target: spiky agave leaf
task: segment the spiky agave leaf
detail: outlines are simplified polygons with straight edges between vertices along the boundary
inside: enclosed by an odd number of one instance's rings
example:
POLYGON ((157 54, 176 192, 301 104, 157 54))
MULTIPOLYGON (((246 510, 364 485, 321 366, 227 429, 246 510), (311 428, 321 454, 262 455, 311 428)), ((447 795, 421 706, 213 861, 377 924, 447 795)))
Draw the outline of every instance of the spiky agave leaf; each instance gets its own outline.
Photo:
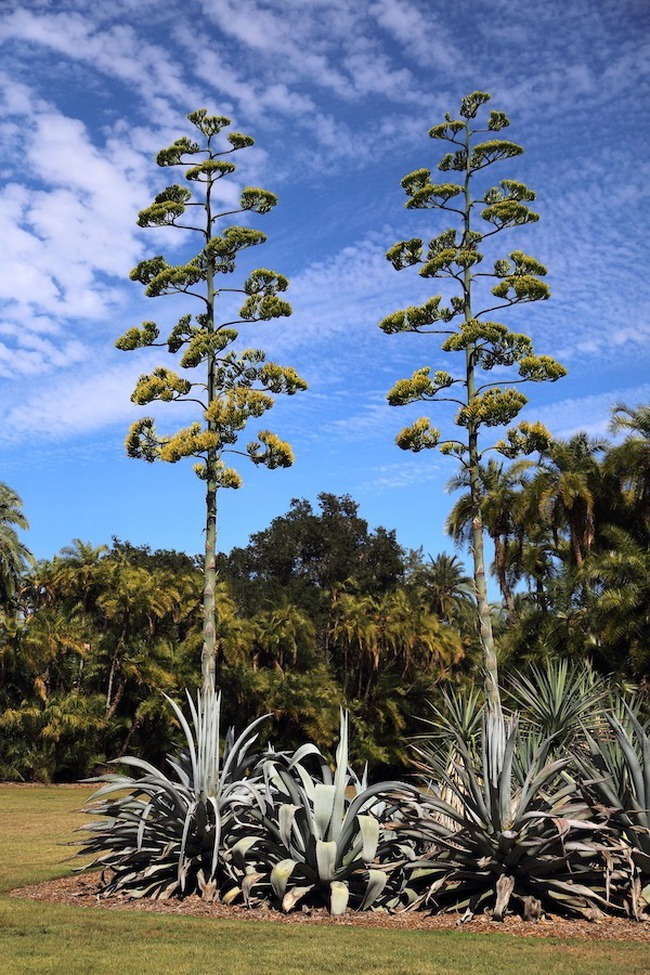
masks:
POLYGON ((650 734, 633 709, 623 702, 618 714, 608 711, 605 715, 611 733, 585 733, 588 752, 576 755, 576 763, 580 771, 579 782, 584 795, 596 814, 604 814, 615 828, 626 849, 629 866, 626 900, 632 914, 638 918, 650 912, 650 734))
MULTIPOLYGON (((417 754, 427 756, 436 755, 435 767, 442 764, 445 768, 447 775, 454 776, 456 767, 464 761, 458 750, 458 738, 460 737, 468 748, 474 752, 479 741, 482 716, 483 690, 473 686, 461 689, 445 688, 437 705, 431 705, 432 717, 424 720, 427 731, 413 739, 412 746, 417 754)), ((454 791, 440 782, 427 781, 423 774, 425 789, 438 788, 441 798, 452 806, 456 806, 456 796, 454 791)), ((423 763, 415 761, 422 774, 428 766, 433 771, 433 762, 427 760, 423 763)), ((437 814, 449 829, 455 829, 454 821, 437 812, 437 814)))
POLYGON ((553 737, 555 750, 586 726, 592 728, 601 714, 608 691, 606 683, 587 664, 572 665, 565 659, 550 659, 543 666, 532 664, 525 673, 518 673, 510 678, 509 691, 515 705, 526 719, 536 726, 544 737, 553 737))
POLYGON ((522 733, 516 715, 506 723, 488 707, 484 709, 480 756, 458 733, 457 748, 461 760, 450 770, 445 759, 425 748, 419 748, 420 763, 426 775, 444 785, 455 796, 453 804, 434 794, 422 800, 426 811, 412 826, 431 838, 431 851, 413 863, 408 887, 439 910, 466 910, 470 916, 481 908, 491 908, 494 916, 501 919, 514 901, 521 905, 524 915, 538 914, 544 906, 594 917, 607 904, 602 833, 590 819, 585 804, 576 801, 573 783, 561 780, 557 774, 566 766, 567 759, 549 761, 551 739, 544 739, 533 755, 529 749, 519 754, 522 733))
MULTIPOLYGON (((265 809, 249 809, 249 814, 265 831, 246 850, 247 868, 261 878, 255 885, 258 898, 269 892, 280 902, 283 910, 289 911, 305 898, 314 903, 325 903, 333 914, 344 912, 349 905, 365 910, 386 899, 385 892, 390 875, 405 857, 395 825, 404 802, 415 801, 414 789, 400 782, 385 782, 367 786, 365 774, 360 780, 348 767, 348 715, 342 712, 340 736, 334 773, 316 746, 306 744, 292 756, 274 756, 267 759, 265 774, 265 809), (305 762, 309 760, 317 769, 312 773, 305 762)), ((248 902, 254 902, 251 889, 248 902)))
POLYGON ((139 773, 138 777, 111 773, 89 780, 100 785, 83 811, 104 818, 80 828, 86 834, 76 856, 95 856, 82 869, 101 867, 102 873, 100 893, 105 896, 118 892, 134 897, 162 898, 198 893, 208 899, 218 896, 221 887, 233 889, 239 876, 227 850, 231 844, 229 833, 238 827, 242 811, 255 804, 263 806, 262 776, 256 756, 252 752, 263 716, 250 724, 236 740, 231 730, 222 744, 220 734, 220 693, 197 694, 196 705, 188 693, 189 721, 176 703, 167 698, 185 735, 185 751, 180 759, 168 758, 169 775, 133 756, 115 762, 139 773))

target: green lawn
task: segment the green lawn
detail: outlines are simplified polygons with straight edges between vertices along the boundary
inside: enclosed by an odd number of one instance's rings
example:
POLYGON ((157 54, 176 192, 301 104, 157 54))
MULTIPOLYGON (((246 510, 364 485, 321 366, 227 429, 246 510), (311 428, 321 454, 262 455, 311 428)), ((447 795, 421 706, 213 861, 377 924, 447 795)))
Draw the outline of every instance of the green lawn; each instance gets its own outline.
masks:
POLYGON ((0 785, 0 972, 4 975, 147 975, 302 975, 309 973, 335 973, 341 975, 511 975, 650 975, 650 949, 647 943, 566 941, 519 938, 505 934, 480 935, 465 931, 438 933, 283 925, 261 922, 235 922, 154 915, 57 905, 6 897, 8 889, 66 873, 69 867, 61 861, 67 851, 57 844, 66 842, 82 818, 76 812, 88 793, 78 787, 25 787, 0 785))

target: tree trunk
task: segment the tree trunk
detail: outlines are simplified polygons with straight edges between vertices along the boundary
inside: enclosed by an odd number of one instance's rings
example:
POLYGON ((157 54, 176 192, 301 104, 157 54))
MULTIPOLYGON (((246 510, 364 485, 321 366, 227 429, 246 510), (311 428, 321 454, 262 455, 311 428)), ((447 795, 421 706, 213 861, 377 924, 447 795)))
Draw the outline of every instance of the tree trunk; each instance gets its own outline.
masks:
POLYGON ((210 460, 208 462, 208 478, 206 496, 206 524, 203 611, 203 639, 201 665, 202 669, 202 688, 204 694, 216 689, 218 676, 216 638, 216 559, 217 513, 216 485, 213 479, 210 460))
POLYGON ((516 611, 513 594, 508 582, 506 570, 505 547, 503 540, 498 534, 492 535, 495 551, 495 563, 499 585, 509 617, 514 618, 516 615, 516 611))
POLYGON ((504 920, 512 893, 515 885, 515 879, 509 875, 503 874, 498 879, 496 885, 496 900, 494 909, 492 915, 493 919, 500 921, 504 920))
POLYGON ((105 711, 107 715, 110 710, 112 701, 112 689, 118 662, 117 655, 113 655, 108 681, 105 711))
MULTIPOLYGON (((468 467, 472 516, 472 550, 475 584, 479 617, 480 636, 483 652, 486 699, 496 714, 502 714, 498 677, 498 671, 486 584, 484 548, 484 531, 481 510, 482 487, 479 470, 480 458, 478 443, 478 423, 472 419, 468 424, 468 467)), ((466 168, 464 186, 464 239, 471 234, 470 151, 469 126, 466 131, 466 168)), ((471 342, 466 348, 466 386, 468 407, 476 400, 476 348, 471 342)), ((472 321, 471 297, 472 275, 469 267, 465 267, 463 272, 464 318, 466 322, 472 321)))
POLYGON ((142 717, 135 717, 120 749, 117 756, 118 759, 124 757, 126 754, 132 738, 134 734, 142 724, 142 717))
MULTIPOLYGON (((497 714, 501 712, 501 705, 498 678, 498 671, 486 582, 484 547, 484 534, 480 506, 480 480, 478 472, 478 458, 470 469, 470 476, 473 512, 472 523, 472 551, 480 630, 480 637, 483 650, 486 698, 497 714)), ((470 434, 470 464, 473 453, 477 455, 475 434, 470 434)))
POLYGON ((111 721, 123 696, 126 686, 126 681, 122 680, 118 685, 117 689, 112 701, 106 711, 106 715, 105 716, 107 721, 111 721))
MULTIPOLYGON (((209 447, 207 454, 206 463, 207 484, 206 489, 206 528, 205 543, 203 617, 203 640, 201 661, 203 694, 207 694, 216 691, 219 676, 216 643, 216 556, 217 534, 217 481, 216 477, 218 457, 217 450, 209 447)), ((214 332, 214 308, 215 298, 214 275, 210 261, 206 269, 206 309, 207 327, 210 332, 214 332)), ((215 356, 211 352, 207 359, 207 400, 210 405, 215 398, 215 356)), ((205 238, 207 244, 213 235, 211 199, 212 181, 206 186, 206 215, 205 238)), ((208 430, 216 432, 216 426, 213 421, 208 421, 208 430)))

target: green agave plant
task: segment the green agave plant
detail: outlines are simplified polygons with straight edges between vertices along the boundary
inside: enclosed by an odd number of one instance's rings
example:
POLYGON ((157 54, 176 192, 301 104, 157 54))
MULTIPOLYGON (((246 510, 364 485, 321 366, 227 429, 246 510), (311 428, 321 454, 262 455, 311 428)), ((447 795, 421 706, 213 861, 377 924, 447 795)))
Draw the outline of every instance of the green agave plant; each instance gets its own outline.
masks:
POLYGON ((196 706, 188 693, 190 722, 177 704, 167 697, 186 737, 186 750, 179 760, 168 758, 170 775, 135 757, 120 758, 118 763, 139 771, 139 777, 110 773, 87 781, 102 784, 83 811, 102 818, 80 828, 87 834, 81 841, 77 856, 95 855, 94 859, 79 869, 102 868, 100 893, 104 896, 120 892, 132 897, 164 898, 199 893, 207 901, 235 889, 236 872, 227 855, 226 835, 237 823, 241 810, 263 802, 262 777, 257 758, 252 752, 263 716, 249 725, 236 740, 231 728, 222 743, 220 732, 221 698, 218 692, 197 695, 196 706))
POLYGON ((606 702, 608 694, 607 683, 585 664, 571 664, 565 659, 549 659, 543 666, 531 665, 526 672, 511 676, 509 684, 509 695, 526 720, 536 727, 544 737, 553 737, 553 751, 558 750, 565 742, 581 731, 584 726, 590 727, 597 722, 606 702))
POLYGON ((251 904, 270 894, 287 912, 300 903, 326 904, 333 915, 343 914, 349 906, 362 910, 390 901, 389 877, 405 860, 414 857, 412 846, 401 839, 398 827, 402 806, 410 800, 415 801, 415 790, 400 782, 382 782, 368 787, 365 773, 361 780, 348 768, 348 715, 342 713, 334 773, 315 745, 306 743, 291 756, 275 756, 265 762, 266 791, 264 808, 250 807, 245 813, 262 827, 262 834, 247 836, 238 841, 231 852, 245 874, 242 886, 246 901, 251 904), (316 766, 315 775, 309 770, 308 763, 316 766))
POLYGON ((431 850, 410 867, 403 897, 406 904, 416 906, 426 903, 436 910, 464 910, 467 919, 480 910, 490 909, 494 918, 501 920, 514 902, 527 918, 538 917, 546 907, 594 918, 609 906, 602 836, 588 816, 587 805, 576 800, 574 781, 560 778, 568 759, 549 760, 552 738, 538 739, 534 750, 520 730, 517 715, 507 719, 484 708, 480 755, 458 732, 454 742, 459 758, 450 769, 444 752, 420 746, 418 766, 428 779, 435 779, 452 794, 454 802, 445 801, 439 794, 422 798, 426 814, 411 823, 413 837, 429 839, 431 850))
MULTIPOLYGON (((457 766, 463 763, 463 756, 458 752, 457 742, 460 737, 465 746, 475 754, 477 746, 480 750, 480 737, 484 699, 483 690, 471 685, 464 688, 445 688, 437 705, 430 705, 434 715, 434 719, 424 719, 428 733, 419 736, 411 743, 418 753, 418 742, 425 743, 424 752, 436 754, 436 768, 443 764, 447 777, 455 777, 457 766)), ((430 780, 424 784, 428 792, 437 791, 440 798, 453 806, 458 810, 462 809, 462 803, 457 802, 456 792, 443 783, 430 780)), ((455 821, 446 818, 439 812, 437 818, 451 829, 455 830, 455 821)), ((420 764, 420 772, 425 773, 425 768, 420 764)), ((407 885, 404 892, 411 890, 407 885)))
POLYGON ((580 771, 580 784, 584 794, 596 814, 604 814, 615 829, 630 867, 627 900, 632 915, 638 919, 650 911, 650 735, 633 710, 623 702, 617 709, 619 713, 609 712, 605 714, 610 734, 585 733, 588 752, 576 755, 575 761, 580 771))
POLYGON ((427 726, 427 732, 413 740, 428 742, 435 740, 441 748, 447 747, 451 755, 455 753, 455 742, 459 736, 466 744, 473 743, 479 738, 483 711, 484 694, 482 688, 471 685, 462 689, 451 687, 443 689, 438 706, 430 705, 434 714, 434 719, 423 719, 423 723, 427 726))

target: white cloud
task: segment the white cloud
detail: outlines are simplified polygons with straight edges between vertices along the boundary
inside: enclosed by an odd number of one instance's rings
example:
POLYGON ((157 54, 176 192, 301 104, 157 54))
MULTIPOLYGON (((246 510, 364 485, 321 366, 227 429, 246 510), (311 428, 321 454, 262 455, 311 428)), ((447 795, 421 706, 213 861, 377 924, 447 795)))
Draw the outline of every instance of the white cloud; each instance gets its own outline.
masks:
MULTIPOLYGON (((153 404, 143 407, 132 404, 130 398, 138 377, 160 363, 160 350, 145 350, 125 356, 124 364, 106 364, 106 355, 96 360, 89 360, 84 348, 73 341, 70 345, 70 358, 64 362, 66 349, 60 350, 59 372, 22 388, 18 403, 11 386, 0 387, 0 439, 6 442, 19 442, 27 438, 32 442, 59 440, 99 432, 118 424, 123 425, 125 434, 128 423, 146 415, 152 415, 160 420, 161 430, 175 430, 196 418, 196 406, 188 403, 153 404), (80 365, 75 367, 75 355, 80 365)), ((33 353, 44 355, 47 350, 35 348, 33 353)), ((25 375, 30 380, 30 368, 24 368, 25 375)))
POLYGON ((137 88, 146 101, 150 95, 162 93, 181 104, 198 96, 183 77, 183 70, 169 57, 165 48, 149 42, 129 24, 116 23, 109 25, 94 20, 86 8, 82 13, 68 12, 51 13, 16 9, 5 16, 0 25, 0 44, 11 40, 38 45, 59 55, 89 65, 94 69, 137 88))
POLYGON ((117 369, 88 374, 82 378, 71 373, 48 383, 40 384, 38 389, 23 397, 19 404, 4 406, 0 436, 6 442, 19 442, 27 436, 31 441, 56 440, 97 431, 106 426, 133 416, 133 406, 129 403, 134 381, 133 372, 117 369))
POLYGON ((0 376, 11 380, 18 376, 31 377, 39 376, 60 368, 66 368, 73 364, 82 362, 88 357, 88 350, 80 341, 56 334, 57 342, 52 338, 44 338, 26 329, 20 329, 16 326, 2 327, 0 324, 0 376), (2 336, 7 336, 13 340, 7 345, 3 340, 2 336))
MULTIPOLYGON (((218 4, 204 2, 204 10, 224 34, 241 43, 254 57, 245 65, 258 79, 267 75, 279 79, 286 86, 298 86, 306 81, 324 91, 329 91, 345 102, 377 94, 403 103, 418 99, 420 95, 411 72, 403 66, 396 66, 376 35, 367 4, 352 5, 345 3, 290 3, 273 0, 263 6, 254 0, 239 1, 221 0, 218 4)), ((241 83, 241 60, 240 68, 227 72, 241 83)), ((260 97, 264 100, 263 85, 259 85, 260 97)))
MULTIPOLYGON (((256 182, 270 162, 303 188, 308 208, 312 188, 346 167, 376 180, 379 165, 393 166, 417 146, 424 166, 432 160, 425 129, 437 118, 432 106, 454 109, 467 73, 486 76, 504 96, 494 106, 513 105, 539 151, 523 164, 546 182, 544 221, 505 247, 525 246, 550 264, 555 300, 507 323, 533 333, 546 350, 579 367, 605 362, 612 353, 640 358, 647 353, 648 325, 640 306, 633 228, 646 175, 611 138, 596 148, 586 120, 640 83, 640 40, 629 34, 607 61, 607 86, 601 83, 611 13, 591 10, 593 49, 585 41, 572 57, 558 58, 578 37, 579 20, 592 9, 582 0, 567 13, 573 33, 565 40, 554 27, 565 8, 556 0, 535 13, 523 11, 512 34, 514 0, 491 0, 492 17, 480 17, 460 32, 463 11, 402 0, 264 0, 205 0, 171 12, 148 0, 119 0, 109 7, 89 8, 85 0, 64 0, 56 4, 14 4, 0 24, 0 44, 9 64, 0 89, 0 145, 7 160, 20 162, 0 194, 0 213, 6 256, 0 271, 0 294, 6 305, 0 331, 6 350, 0 357, 27 375, 51 372, 107 346, 121 329, 113 320, 135 297, 125 278, 130 267, 159 243, 166 253, 177 244, 164 232, 139 233, 133 217, 164 179, 152 166, 152 150, 179 133, 179 111, 214 101, 246 131, 250 121, 263 130, 265 147, 246 154, 246 182, 256 182), (42 88, 50 64, 60 78, 87 77, 102 108, 100 119, 74 118, 74 109, 46 102, 42 88), (547 31, 533 61, 499 56, 529 43, 539 15, 547 31), (588 135, 594 148, 576 164, 563 159, 564 140, 588 135), (43 56, 43 69, 26 82, 34 51, 43 56), (121 110, 126 92, 135 108, 121 110)), ((316 217, 307 210, 285 236, 295 235, 297 252, 290 296, 296 314, 281 327, 265 329, 263 342, 272 352, 294 351, 317 376, 324 371, 345 383, 360 369, 359 396, 409 372, 411 358, 421 365, 436 358, 436 341, 382 336, 376 322, 394 309, 418 303, 437 288, 411 272, 394 273, 383 253, 398 236, 390 226, 368 233, 372 219, 401 211, 398 188, 390 199, 380 195, 348 228, 351 202, 335 189, 328 203, 333 232, 313 248, 304 227, 316 217)), ((344 423, 379 423, 382 408, 374 405, 344 423)), ((402 218, 408 236, 422 232, 421 215, 402 218)), ((225 201, 234 203, 239 184, 227 181, 225 201)))
POLYGON ((370 14, 376 17, 378 24, 399 42, 406 57, 413 58, 430 68, 432 64, 445 69, 456 69, 461 56, 457 46, 451 39, 443 18, 430 6, 417 6, 404 0, 376 0, 369 5, 370 14))
POLYGON ((311 263, 300 273, 293 277, 291 285, 291 299, 298 324, 286 332, 293 347, 307 343, 318 342, 335 336, 348 340, 352 347, 368 334, 382 342, 382 335, 377 326, 380 319, 403 305, 416 303, 432 289, 415 275, 397 274, 385 258, 386 247, 393 242, 395 235, 390 228, 385 227, 380 231, 370 233, 353 245, 347 246, 323 260, 311 263))
MULTIPOLYGON (((0 297, 9 304, 8 313, 19 323, 35 312, 56 316, 98 319, 107 313, 117 299, 116 284, 109 283, 110 276, 123 280, 140 255, 142 245, 133 220, 139 204, 149 191, 138 172, 144 168, 141 154, 109 136, 102 146, 94 145, 84 125, 38 100, 32 103, 31 112, 21 117, 22 165, 14 170, 13 179, 0 190, 0 213, 6 258, 0 270, 0 297)), ((12 98, 12 111, 19 109, 21 97, 12 98)), ((22 96, 22 86, 12 86, 18 96, 22 96)))
POLYGON ((316 3, 307 8, 302 4, 279 3, 275 0, 263 7, 255 0, 221 0, 217 5, 208 0, 202 4, 206 16, 213 21, 226 36, 233 38, 255 53, 256 74, 265 68, 283 80, 306 78, 344 98, 349 96, 350 80, 340 69, 333 67, 326 48, 332 48, 334 36, 341 36, 352 13, 345 14, 338 5, 333 6, 344 15, 336 20, 328 19, 329 31, 323 31, 321 19, 322 11, 316 3))
POLYGON ((452 468, 448 473, 440 462, 440 457, 433 451, 428 451, 426 455, 418 458, 406 457, 400 462, 380 465, 372 468, 368 471, 369 477, 359 485, 358 489, 378 493, 388 490, 399 489, 436 480, 443 476, 451 476, 452 468))
POLYGON ((397 431, 400 424, 400 420, 394 409, 387 405, 385 398, 383 402, 369 403, 353 414, 339 419, 335 419, 326 424, 323 430, 325 436, 333 434, 337 440, 344 440, 350 442, 361 441, 366 442, 373 439, 378 435, 385 436, 387 432, 393 428, 397 431))
MULTIPOLYGON (((607 435, 611 414, 611 407, 620 402, 633 406, 650 401, 650 383, 636 386, 616 388, 583 396, 566 398, 545 406, 530 409, 531 417, 534 411, 534 418, 544 423, 557 438, 565 439, 580 431, 584 431, 593 436, 603 436, 607 435)), ((521 418, 527 418, 528 408, 521 413, 521 418)))

